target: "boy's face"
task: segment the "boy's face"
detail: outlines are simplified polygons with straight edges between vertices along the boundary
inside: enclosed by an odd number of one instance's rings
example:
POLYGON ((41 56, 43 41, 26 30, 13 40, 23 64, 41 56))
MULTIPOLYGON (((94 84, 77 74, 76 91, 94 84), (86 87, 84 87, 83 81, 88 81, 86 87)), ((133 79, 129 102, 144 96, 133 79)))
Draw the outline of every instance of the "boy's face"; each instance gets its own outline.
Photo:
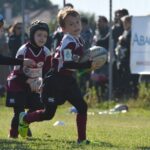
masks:
POLYGON ((46 31, 42 30, 37 30, 34 35, 34 39, 36 44, 38 44, 36 45, 40 47, 44 46, 47 41, 48 33, 46 31))
POLYGON ((63 29, 63 32, 68 33, 74 36, 79 36, 82 28, 81 21, 80 17, 78 16, 73 17, 75 16, 67 16, 65 20, 65 26, 61 29, 63 29))

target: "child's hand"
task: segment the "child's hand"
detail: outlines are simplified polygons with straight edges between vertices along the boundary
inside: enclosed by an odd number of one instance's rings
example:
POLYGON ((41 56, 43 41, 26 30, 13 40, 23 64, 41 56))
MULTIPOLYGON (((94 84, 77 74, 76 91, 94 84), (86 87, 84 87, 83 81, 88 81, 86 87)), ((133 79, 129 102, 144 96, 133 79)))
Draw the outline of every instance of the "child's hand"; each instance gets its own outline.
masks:
POLYGON ((43 81, 44 80, 40 77, 36 78, 30 78, 25 82, 28 83, 30 87, 32 92, 38 93, 43 89, 41 89, 43 81))

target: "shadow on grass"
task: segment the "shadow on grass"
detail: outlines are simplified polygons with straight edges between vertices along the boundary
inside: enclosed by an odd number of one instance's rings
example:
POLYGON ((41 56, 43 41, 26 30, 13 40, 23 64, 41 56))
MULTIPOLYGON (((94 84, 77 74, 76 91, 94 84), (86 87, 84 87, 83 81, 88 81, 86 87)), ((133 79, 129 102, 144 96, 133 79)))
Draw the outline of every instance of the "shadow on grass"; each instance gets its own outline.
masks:
POLYGON ((22 141, 15 140, 11 139, 0 139, 0 150, 14 150, 12 149, 19 150, 30 150, 32 149, 27 146, 29 145, 25 145, 27 144, 22 141))
POLYGON ((109 148, 119 148, 115 146, 110 143, 102 141, 93 141, 89 144, 88 145, 84 145, 80 144, 82 145, 77 144, 77 142, 73 140, 59 139, 55 139, 51 137, 47 136, 45 137, 41 138, 43 139, 37 138, 32 138, 28 139, 28 141, 34 144, 39 148, 41 144, 44 145, 48 145, 50 146, 44 148, 54 148, 53 146, 51 145, 56 145, 56 147, 55 148, 60 149, 75 149, 78 148, 76 149, 80 148, 78 147, 83 148, 88 146, 88 148, 97 149, 104 148, 108 149, 109 148))
POLYGON ((61 147, 66 147, 70 149, 72 149, 82 147, 87 147, 85 146, 92 147, 93 149, 96 148, 101 148, 99 147, 104 148, 117 148, 117 147, 111 144, 111 143, 99 141, 93 141, 89 144, 85 145, 87 144, 83 145, 77 144, 77 143, 76 141, 61 139, 54 139, 46 138, 44 139, 45 143, 45 145, 48 141, 52 143, 57 143, 57 148, 59 147, 63 148, 61 147))
POLYGON ((118 148, 116 147, 110 143, 105 142, 101 141, 95 141, 90 143, 92 144, 86 145, 78 145, 76 141, 61 139, 56 139, 46 136, 48 137, 36 138, 29 138, 24 140, 16 139, 17 140, 9 139, 0 139, 0 150, 32 150, 30 149, 38 150, 36 149, 42 150, 46 150, 61 149, 65 150, 72 149, 76 149, 81 148, 86 149, 86 147, 93 149, 97 149, 106 148, 106 149, 111 148, 118 148))
POLYGON ((16 139, 0 139, 0 150, 52 150, 51 148, 51 144, 56 143, 55 140, 52 140, 49 138, 50 139, 46 138, 29 138, 25 139, 20 138, 16 139))
POLYGON ((95 148, 99 148, 97 147, 102 148, 117 148, 111 144, 111 143, 99 141, 91 141, 91 143, 87 145, 81 145, 83 144, 79 145, 75 142, 72 144, 72 148, 83 147, 87 147, 85 146, 92 147, 94 149, 95 148))
POLYGON ((150 146, 148 147, 137 147, 137 150, 150 150, 150 146))

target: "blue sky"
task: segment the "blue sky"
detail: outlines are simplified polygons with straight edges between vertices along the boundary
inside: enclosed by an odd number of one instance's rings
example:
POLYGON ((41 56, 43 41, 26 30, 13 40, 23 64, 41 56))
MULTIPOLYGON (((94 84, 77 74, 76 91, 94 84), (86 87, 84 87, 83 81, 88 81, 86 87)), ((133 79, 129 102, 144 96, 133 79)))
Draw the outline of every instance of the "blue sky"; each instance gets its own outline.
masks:
MULTIPOLYGON (((72 3, 77 10, 80 10, 86 12, 95 13, 96 16, 100 15, 104 15, 105 16, 109 19, 109 0, 66 0, 67 3, 72 3)), ((130 14, 136 16, 138 16, 150 14, 150 0, 112 0, 113 2, 113 7, 112 11, 114 14, 114 11, 120 8, 126 8, 128 9, 130 14)), ((58 4, 62 9, 63 4, 63 0, 52 0, 50 1, 54 4, 58 4)))

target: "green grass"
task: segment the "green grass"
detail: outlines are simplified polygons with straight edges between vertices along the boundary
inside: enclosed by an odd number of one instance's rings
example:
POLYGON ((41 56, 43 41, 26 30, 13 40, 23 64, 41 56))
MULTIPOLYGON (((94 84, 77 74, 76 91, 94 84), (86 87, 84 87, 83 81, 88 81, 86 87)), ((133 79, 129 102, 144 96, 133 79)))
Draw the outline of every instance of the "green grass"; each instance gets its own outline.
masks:
POLYGON ((53 120, 39 123, 34 123, 30 126, 33 133, 33 138, 27 139, 23 139, 20 137, 17 139, 10 139, 7 137, 10 126, 10 122, 14 111, 10 108, 6 108, 2 103, 0 106, 0 150, 84 150, 82 149, 89 150, 142 150, 146 150, 150 149, 150 111, 141 109, 129 109, 129 112, 124 114, 102 115, 98 115, 99 109, 89 109, 89 111, 95 112, 95 115, 88 115, 87 135, 89 140, 91 140, 93 143, 89 145, 80 146, 76 144, 77 134, 76 132, 75 115, 69 113, 69 109, 70 105, 66 105, 59 107, 53 120), (60 120, 65 122, 65 126, 60 126, 54 127, 53 125, 56 120, 60 120))

